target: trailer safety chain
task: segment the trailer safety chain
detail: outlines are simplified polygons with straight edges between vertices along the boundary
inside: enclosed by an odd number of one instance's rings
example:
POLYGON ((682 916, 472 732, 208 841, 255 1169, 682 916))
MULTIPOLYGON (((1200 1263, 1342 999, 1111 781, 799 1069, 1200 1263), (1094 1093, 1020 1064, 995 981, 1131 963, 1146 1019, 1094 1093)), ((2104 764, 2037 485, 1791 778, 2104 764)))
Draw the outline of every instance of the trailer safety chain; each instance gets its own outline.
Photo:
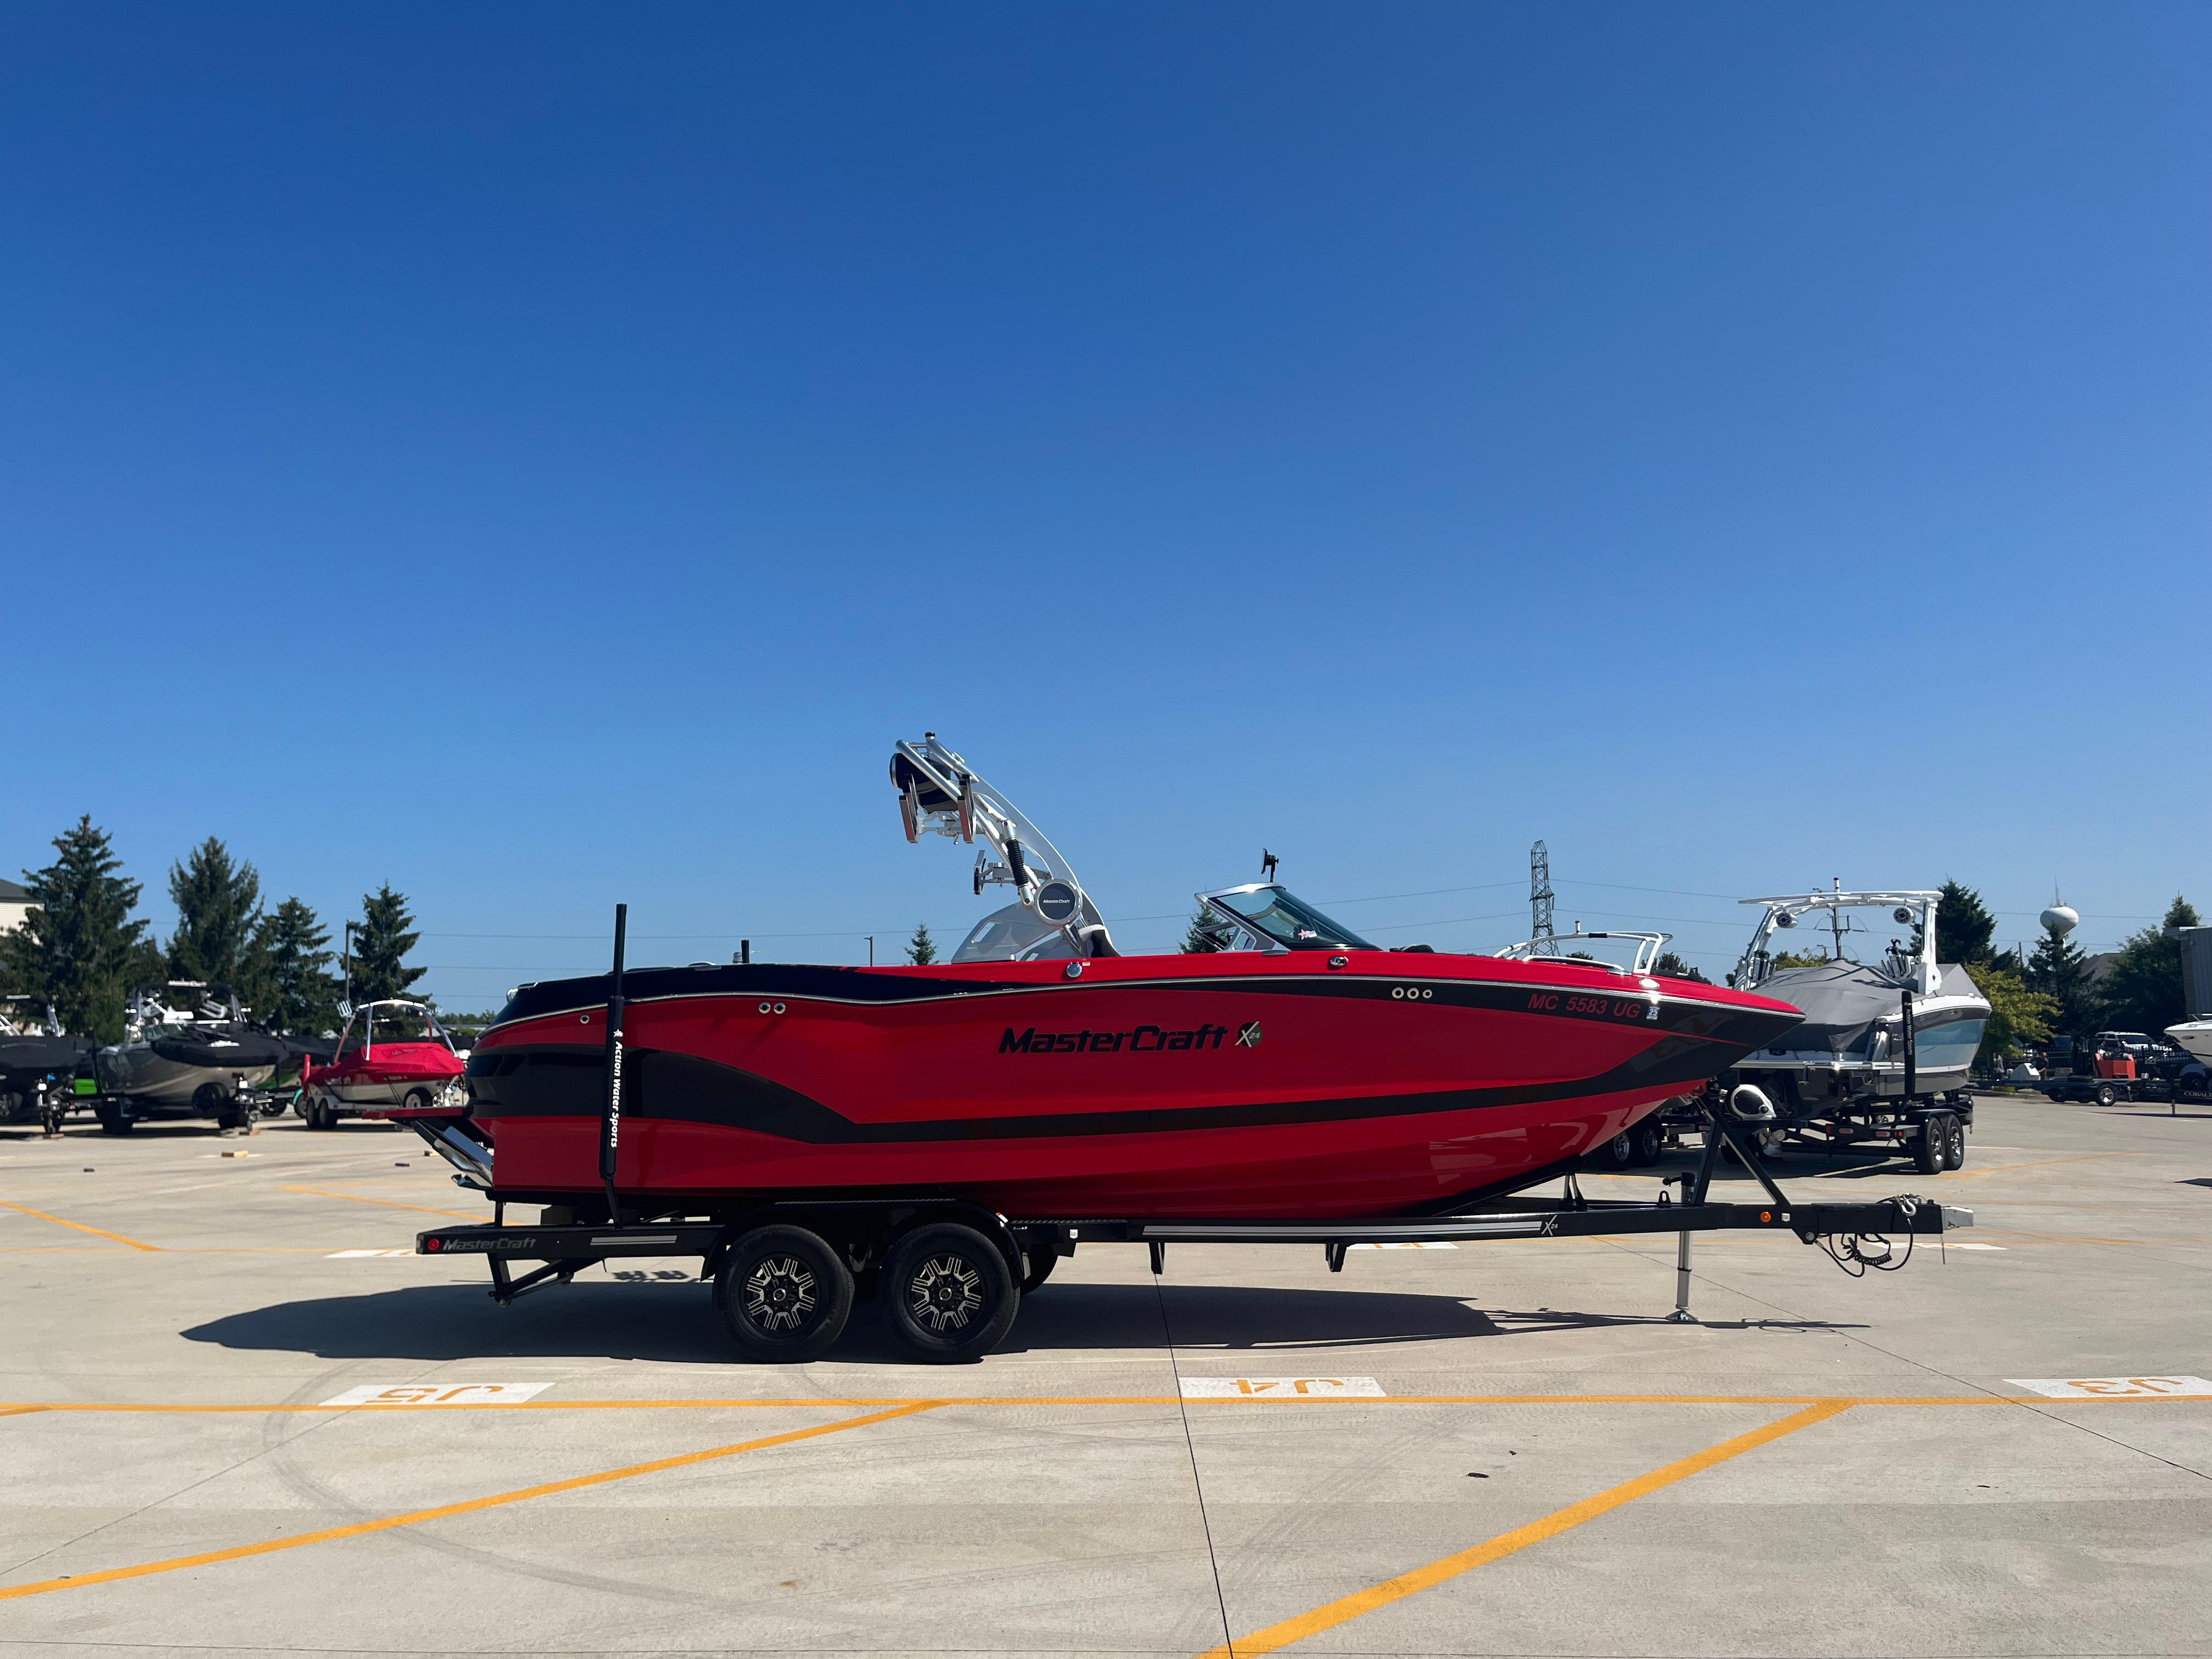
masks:
POLYGON ((1911 1194, 1894 1196, 1890 1201, 1895 1205, 1907 1224, 1905 1246, 1899 1255, 1887 1235, 1874 1233, 1820 1234, 1814 1239, 1842 1270, 1854 1278, 1862 1277, 1869 1270, 1896 1272, 1910 1262, 1917 1239, 1909 1224, 1924 1200, 1911 1194))

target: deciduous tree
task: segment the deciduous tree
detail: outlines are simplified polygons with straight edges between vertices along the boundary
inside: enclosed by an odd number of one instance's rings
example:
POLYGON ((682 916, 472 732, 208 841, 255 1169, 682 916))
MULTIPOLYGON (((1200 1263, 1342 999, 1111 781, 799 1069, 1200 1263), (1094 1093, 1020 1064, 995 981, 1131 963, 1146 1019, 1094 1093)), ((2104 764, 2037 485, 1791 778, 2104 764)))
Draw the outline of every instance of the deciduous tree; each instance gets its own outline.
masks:
POLYGON ((1991 958, 1966 964, 1966 970, 1992 1009, 1976 1060, 1978 1066, 2000 1069, 2022 1055, 2025 1045, 2043 1042, 2051 1036, 2051 1020, 2060 1010, 2056 997, 2031 988, 2021 975, 1991 958))

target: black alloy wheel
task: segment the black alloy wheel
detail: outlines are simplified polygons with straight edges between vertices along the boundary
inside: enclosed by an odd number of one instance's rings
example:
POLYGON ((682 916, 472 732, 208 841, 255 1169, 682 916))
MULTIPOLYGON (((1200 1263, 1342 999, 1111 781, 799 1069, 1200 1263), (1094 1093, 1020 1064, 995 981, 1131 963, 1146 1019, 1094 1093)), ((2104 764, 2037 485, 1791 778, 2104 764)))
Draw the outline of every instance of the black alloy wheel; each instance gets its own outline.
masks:
POLYGON ((1966 1126, 1960 1119, 1953 1116, 1948 1122, 1944 1147, 1944 1160, 1948 1170, 1957 1170, 1963 1167, 1966 1157, 1966 1126))
POLYGON ((2109 1107, 2115 1104, 2118 1097, 2116 1092, 2110 1084, 2100 1084, 2097 1088, 2095 1093, 2095 1103, 2102 1107, 2109 1107))
POLYGON ((825 1354, 843 1332, 854 1303, 854 1278, 842 1254, 811 1231, 792 1225, 769 1225, 745 1233, 725 1256, 716 1276, 714 1302, 734 1340, 749 1358, 763 1363, 806 1363, 825 1354))
POLYGON ((937 1364, 977 1361, 1005 1336, 1018 1312, 1020 1292, 1006 1259, 998 1247, 975 1229, 950 1222, 920 1226, 896 1243, 886 1261, 879 1292, 890 1325, 899 1340, 922 1358, 937 1364))
POLYGON ((1059 1258, 1057 1251, 1049 1244, 1032 1244, 1024 1250, 1026 1271, 1020 1287, 1023 1296, 1033 1295, 1049 1279, 1059 1258))
POLYGON ((1940 1174, 1945 1167, 1945 1148, 1947 1139, 1943 1115, 1937 1114, 1923 1120, 1918 1134, 1913 1143, 1913 1158, 1916 1170, 1923 1174, 1940 1174))

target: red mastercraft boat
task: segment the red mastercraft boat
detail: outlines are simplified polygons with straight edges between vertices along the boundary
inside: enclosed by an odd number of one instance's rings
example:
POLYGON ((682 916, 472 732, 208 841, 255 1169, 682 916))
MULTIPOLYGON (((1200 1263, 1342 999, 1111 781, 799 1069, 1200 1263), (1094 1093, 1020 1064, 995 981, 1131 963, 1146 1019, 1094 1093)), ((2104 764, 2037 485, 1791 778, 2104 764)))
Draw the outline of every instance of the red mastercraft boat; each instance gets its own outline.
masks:
MULTIPOLYGON (((1642 972, 1664 936, 1648 936, 1631 969, 1563 958, 1465 956, 1374 946, 1270 881, 1199 895, 1224 948, 1203 954, 1123 957, 1059 850, 935 737, 899 744, 891 766, 910 841, 927 830, 987 843, 974 884, 1014 886, 1017 901, 981 921, 948 965, 863 969, 750 963, 635 970, 626 974, 619 1134, 611 1188, 637 1216, 714 1213, 768 1199, 948 1197, 1011 1218, 1370 1217, 1441 1212, 1556 1176, 1673 1097, 1799 1022, 1786 1003, 1642 972)), ((472 1119, 491 1138, 494 1195, 599 1214, 611 975, 524 986, 476 1046, 467 1068, 472 1119)))
POLYGON ((457 1117, 462 1109, 458 1102, 447 1104, 447 1090, 461 1078, 465 1063, 432 1009, 422 1002, 386 998, 349 1009, 334 1060, 327 1065, 302 1064, 301 1113, 310 1129, 328 1129, 344 1113, 383 1116, 444 1110, 457 1117))

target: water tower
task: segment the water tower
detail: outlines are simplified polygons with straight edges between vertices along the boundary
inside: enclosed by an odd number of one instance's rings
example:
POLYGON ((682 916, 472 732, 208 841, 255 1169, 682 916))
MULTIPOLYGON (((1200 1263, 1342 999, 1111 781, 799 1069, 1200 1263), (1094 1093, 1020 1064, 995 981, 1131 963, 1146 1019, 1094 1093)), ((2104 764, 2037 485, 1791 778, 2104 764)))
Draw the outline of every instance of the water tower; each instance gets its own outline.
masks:
POLYGON ((2078 926, 2079 915, 2075 910, 2060 902, 2055 893, 2053 904, 2042 911, 2039 917, 2040 925, 2051 934, 2061 938, 2069 933, 2078 926))

